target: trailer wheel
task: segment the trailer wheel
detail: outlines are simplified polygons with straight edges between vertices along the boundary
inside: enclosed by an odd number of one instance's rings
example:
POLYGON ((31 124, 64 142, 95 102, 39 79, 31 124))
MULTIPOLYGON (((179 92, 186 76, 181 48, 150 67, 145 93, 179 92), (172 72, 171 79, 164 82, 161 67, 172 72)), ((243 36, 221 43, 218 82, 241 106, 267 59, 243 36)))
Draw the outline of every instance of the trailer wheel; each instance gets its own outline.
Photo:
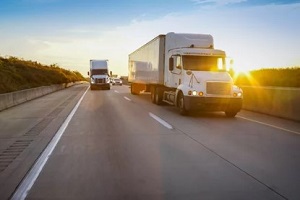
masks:
POLYGON ((155 91, 155 101, 157 105, 161 105, 162 104, 163 94, 163 88, 157 87, 155 91))
POLYGON ((186 115, 188 114, 188 110, 186 110, 184 100, 184 96, 182 92, 180 92, 178 96, 177 104, 178 110, 179 108, 179 113, 182 115, 186 115))
POLYGON ((236 116, 237 112, 235 111, 225 111, 226 116, 232 118, 236 116))
POLYGON ((156 90, 155 86, 153 86, 150 88, 151 96, 151 102, 154 104, 156 104, 156 100, 155 96, 156 96, 155 92, 156 90))
POLYGON ((134 91, 135 87, 134 88, 135 84, 132 83, 130 87, 131 89, 131 94, 136 95, 139 93, 136 93, 135 89, 134 91))

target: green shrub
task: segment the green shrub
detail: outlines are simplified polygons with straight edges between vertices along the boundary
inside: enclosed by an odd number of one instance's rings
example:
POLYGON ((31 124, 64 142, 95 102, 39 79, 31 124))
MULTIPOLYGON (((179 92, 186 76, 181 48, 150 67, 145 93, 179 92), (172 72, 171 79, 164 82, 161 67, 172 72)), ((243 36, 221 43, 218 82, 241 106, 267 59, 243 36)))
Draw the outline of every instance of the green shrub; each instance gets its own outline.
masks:
POLYGON ((66 83, 78 81, 84 81, 85 79, 80 73, 76 71, 72 71, 61 68, 55 64, 50 66, 44 65, 34 61, 28 61, 14 57, 4 58, 0 56, 0 93, 4 93, 16 91, 26 89, 43 86, 49 86, 47 85, 66 83))
POLYGON ((266 86, 287 87, 300 87, 300 67, 294 67, 290 68, 272 68, 256 70, 251 71, 247 74, 239 74, 235 79, 235 84, 239 85, 260 86, 266 86))

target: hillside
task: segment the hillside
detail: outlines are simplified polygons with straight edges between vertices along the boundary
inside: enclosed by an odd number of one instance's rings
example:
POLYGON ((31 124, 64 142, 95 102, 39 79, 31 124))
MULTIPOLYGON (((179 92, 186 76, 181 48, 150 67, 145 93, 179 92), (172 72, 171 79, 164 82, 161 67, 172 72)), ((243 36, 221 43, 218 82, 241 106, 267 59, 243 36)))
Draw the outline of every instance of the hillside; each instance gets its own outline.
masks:
POLYGON ((0 93, 6 93, 26 89, 43 86, 49 86, 47 85, 66 83, 78 81, 85 81, 85 79, 80 73, 76 71, 72 71, 64 69, 56 65, 47 66, 34 61, 28 61, 14 57, 4 58, 0 56, 0 93))

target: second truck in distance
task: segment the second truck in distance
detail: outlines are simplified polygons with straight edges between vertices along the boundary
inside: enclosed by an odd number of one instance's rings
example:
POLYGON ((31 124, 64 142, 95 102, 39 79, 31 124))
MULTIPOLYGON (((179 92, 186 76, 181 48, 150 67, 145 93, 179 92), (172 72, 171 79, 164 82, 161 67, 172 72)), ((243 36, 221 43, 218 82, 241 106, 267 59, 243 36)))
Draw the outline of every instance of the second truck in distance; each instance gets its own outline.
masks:
POLYGON ((90 77, 90 89, 93 90, 97 88, 105 89, 110 90, 110 80, 108 66, 108 60, 98 60, 92 59, 94 60, 90 60, 90 70, 88 73, 88 74, 90 77))
POLYGON ((228 117, 233 117, 242 109, 243 94, 242 90, 238 87, 234 85, 233 80, 227 70, 226 65, 226 55, 224 51, 215 49, 212 36, 204 34, 187 34, 169 33, 167 34, 158 36, 129 55, 129 68, 128 81, 131 82, 131 94, 138 94, 142 91, 146 91, 151 92, 151 101, 158 105, 164 102, 177 107, 182 115, 188 114, 189 111, 197 110, 210 111, 224 111, 228 117))

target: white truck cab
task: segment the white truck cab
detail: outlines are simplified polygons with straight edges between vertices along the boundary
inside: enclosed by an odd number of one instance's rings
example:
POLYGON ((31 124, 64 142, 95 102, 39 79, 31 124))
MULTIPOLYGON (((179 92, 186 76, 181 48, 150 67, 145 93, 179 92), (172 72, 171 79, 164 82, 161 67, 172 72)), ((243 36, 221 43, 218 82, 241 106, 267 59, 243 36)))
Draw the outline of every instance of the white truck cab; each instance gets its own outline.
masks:
POLYGON ((214 49, 213 38, 211 35, 201 34, 187 34, 169 33, 167 34, 158 36, 131 54, 129 56, 129 80, 132 84, 131 91, 134 94, 138 94, 142 90, 150 91, 152 102, 158 104, 165 102, 178 108, 181 114, 186 114, 190 111, 196 110, 215 111, 224 111, 228 117, 234 117, 240 110, 242 106, 243 92, 239 87, 235 86, 226 66, 226 56, 225 51, 214 49), (142 62, 144 67, 140 67, 142 62))
POLYGON ((93 90, 97 88, 102 88, 110 90, 110 80, 108 66, 108 60, 90 60, 90 70, 88 74, 90 77, 90 89, 93 90))

